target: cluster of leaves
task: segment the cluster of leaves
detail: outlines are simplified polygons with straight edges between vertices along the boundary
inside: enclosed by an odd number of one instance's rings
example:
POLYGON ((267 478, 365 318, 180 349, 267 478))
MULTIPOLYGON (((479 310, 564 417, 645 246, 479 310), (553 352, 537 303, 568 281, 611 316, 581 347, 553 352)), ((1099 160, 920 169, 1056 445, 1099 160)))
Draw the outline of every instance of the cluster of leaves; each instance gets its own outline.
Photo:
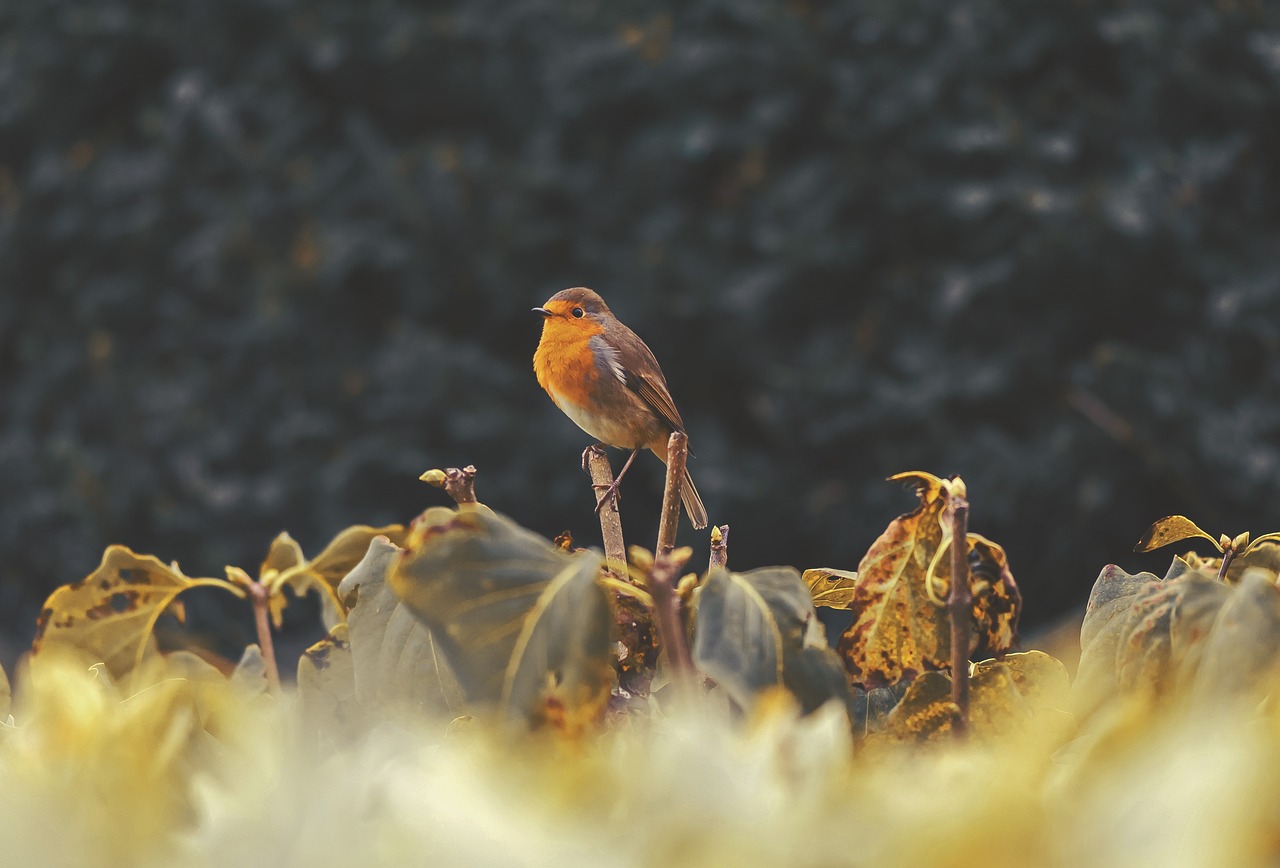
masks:
MULTIPOLYGON (((653 557, 633 547, 628 575, 617 577, 599 553, 574 549, 567 538, 550 542, 474 501, 474 469, 423 475, 455 495, 458 508, 429 508, 408 527, 349 527, 311 560, 286 533, 273 540, 256 580, 237 568, 227 568, 228 579, 188 578, 174 565, 113 545, 92 575, 51 595, 39 620, 33 654, 71 648, 120 679, 158 652, 151 632, 164 612, 183 613, 180 592, 208 585, 251 600, 257 613, 267 682, 279 686, 267 615, 279 629, 286 588, 322 595, 329 635, 304 653, 297 670, 301 694, 332 736, 350 735, 374 720, 483 714, 576 732, 594 727, 610 713, 648 712, 655 682, 680 681, 662 644, 650 581, 655 569, 653 557)), ((788 690, 807 714, 835 699, 863 733, 888 727, 901 736, 930 735, 957 710, 936 689, 950 667, 950 625, 943 603, 950 581, 948 494, 953 483, 926 473, 894 476, 917 485, 918 508, 892 522, 855 572, 774 567, 738 572, 714 564, 702 577, 687 575, 675 590, 691 639, 691 663, 737 708, 749 710, 773 690, 788 690), (855 620, 834 650, 828 644, 815 605, 849 609, 855 620), (889 713, 905 694, 904 711, 889 713)), ((974 533, 967 536, 971 600, 971 653, 1005 655, 1014 645, 1021 600, 1002 549, 974 533)), ((1001 714, 982 686, 1006 664, 993 662, 973 673, 980 703, 1001 714)), ((664 688, 676 696, 682 684, 664 688)))

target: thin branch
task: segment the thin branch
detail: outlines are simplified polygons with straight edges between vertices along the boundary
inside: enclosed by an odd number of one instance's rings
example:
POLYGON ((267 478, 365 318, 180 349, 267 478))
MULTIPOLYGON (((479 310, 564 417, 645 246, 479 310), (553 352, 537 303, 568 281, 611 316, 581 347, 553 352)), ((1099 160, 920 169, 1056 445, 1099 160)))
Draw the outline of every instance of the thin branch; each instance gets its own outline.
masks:
POLYGON ((259 582, 253 580, 248 586, 248 595, 252 603, 259 646, 265 666, 268 688, 273 693, 279 693, 281 687, 279 674, 271 631, 269 611, 269 590, 259 582))
POLYGON ((969 507, 963 482, 954 478, 951 499, 951 583, 948 601, 951 640, 952 684, 952 701, 954 705, 953 731, 957 737, 962 739, 967 736, 969 717, 969 651, 971 628, 972 597, 970 588, 967 533, 969 507))
MULTIPOLYGON (((627 563, 624 540, 616 498, 611 498, 599 508, 599 515, 607 568, 616 576, 625 579, 627 574, 627 563)), ((612 469, 604 448, 598 445, 594 445, 587 448, 583 456, 583 465, 591 477, 593 491, 605 491, 613 484, 612 469)))
POLYGON ((675 430, 670 436, 667 448, 667 473, 656 549, 655 554, 659 558, 673 550, 679 521, 681 506, 681 493, 684 481, 688 450, 687 434, 675 430))
POLYGON ((448 468, 444 470, 434 469, 428 471, 420 476, 420 480, 438 488, 442 488, 459 505, 477 502, 474 487, 474 481, 478 470, 471 464, 463 468, 448 468))
POLYGON ((727 551, 729 531, 729 524, 718 526, 713 526, 710 536, 710 548, 709 567, 727 567, 727 551))
POLYGON ((660 647, 664 650, 674 681, 685 684, 695 671, 680 615, 680 602, 675 592, 675 587, 680 571, 688 559, 690 552, 687 548, 677 552, 668 551, 655 558, 648 580, 648 588, 652 596, 659 635, 660 647))

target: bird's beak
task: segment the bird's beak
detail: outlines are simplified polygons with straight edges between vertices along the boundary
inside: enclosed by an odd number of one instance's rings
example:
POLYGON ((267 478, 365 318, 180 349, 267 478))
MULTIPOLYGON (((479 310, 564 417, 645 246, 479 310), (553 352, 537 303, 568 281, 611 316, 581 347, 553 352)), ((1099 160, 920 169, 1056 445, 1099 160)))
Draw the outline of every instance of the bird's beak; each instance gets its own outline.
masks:
POLYGON ((535 307, 530 310, 545 317, 551 316, 552 312, 547 309, 543 307, 535 307))

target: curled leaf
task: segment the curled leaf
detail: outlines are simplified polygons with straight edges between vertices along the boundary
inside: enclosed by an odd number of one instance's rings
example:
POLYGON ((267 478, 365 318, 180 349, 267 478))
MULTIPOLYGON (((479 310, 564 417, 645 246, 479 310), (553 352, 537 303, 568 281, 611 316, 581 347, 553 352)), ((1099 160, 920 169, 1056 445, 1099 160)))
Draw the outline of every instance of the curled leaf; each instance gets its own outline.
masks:
POLYGON ((857 572, 828 568, 806 569, 800 578, 810 590, 811 599, 814 606, 842 609, 849 609, 854 599, 858 576, 857 572))

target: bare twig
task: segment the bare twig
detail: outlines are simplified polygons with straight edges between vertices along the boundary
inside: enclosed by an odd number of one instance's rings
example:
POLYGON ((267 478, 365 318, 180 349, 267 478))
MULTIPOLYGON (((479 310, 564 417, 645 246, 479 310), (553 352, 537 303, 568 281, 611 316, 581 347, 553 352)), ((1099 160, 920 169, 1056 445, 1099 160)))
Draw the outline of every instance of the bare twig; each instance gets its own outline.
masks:
POLYGON ((695 672, 680 613, 680 602, 675 592, 675 587, 680 571, 688 559, 690 552, 687 548, 678 552, 668 551, 655 558, 648 580, 648 587, 654 602, 654 609, 661 647, 664 651, 674 680, 683 683, 695 672))
POLYGON ((729 524, 718 526, 713 526, 711 533, 709 567, 727 567, 727 550, 729 530, 729 524))
POLYGON ((434 469, 428 471, 420 476, 420 480, 438 488, 442 488, 459 505, 477 502, 474 487, 474 481, 478 470, 471 464, 463 468, 448 468, 444 470, 434 469))
POLYGON ((969 655, 972 596, 970 588, 967 531, 969 507, 966 488, 959 477, 951 479, 951 583, 948 601, 951 640, 952 684, 952 701, 954 705, 953 731, 959 739, 967 735, 969 717, 969 655))
MULTIPOLYGON (((627 563, 624 540, 616 498, 610 497, 607 503, 600 504, 599 515, 607 568, 619 578, 625 578, 627 573, 627 563)), ((598 445, 592 445, 583 453, 583 465, 591 477, 593 491, 605 491, 613 484, 612 469, 604 448, 598 445)))
POLYGON ((667 450, 667 473, 656 549, 655 554, 659 558, 673 550, 679 521, 681 506, 681 494, 686 468, 688 449, 687 435, 676 430, 670 435, 667 450))
POLYGON ((269 691, 279 693, 281 684, 271 631, 268 600, 269 600, 269 590, 259 582, 251 580, 247 587, 248 595, 252 604, 258 641, 265 667, 269 691))

